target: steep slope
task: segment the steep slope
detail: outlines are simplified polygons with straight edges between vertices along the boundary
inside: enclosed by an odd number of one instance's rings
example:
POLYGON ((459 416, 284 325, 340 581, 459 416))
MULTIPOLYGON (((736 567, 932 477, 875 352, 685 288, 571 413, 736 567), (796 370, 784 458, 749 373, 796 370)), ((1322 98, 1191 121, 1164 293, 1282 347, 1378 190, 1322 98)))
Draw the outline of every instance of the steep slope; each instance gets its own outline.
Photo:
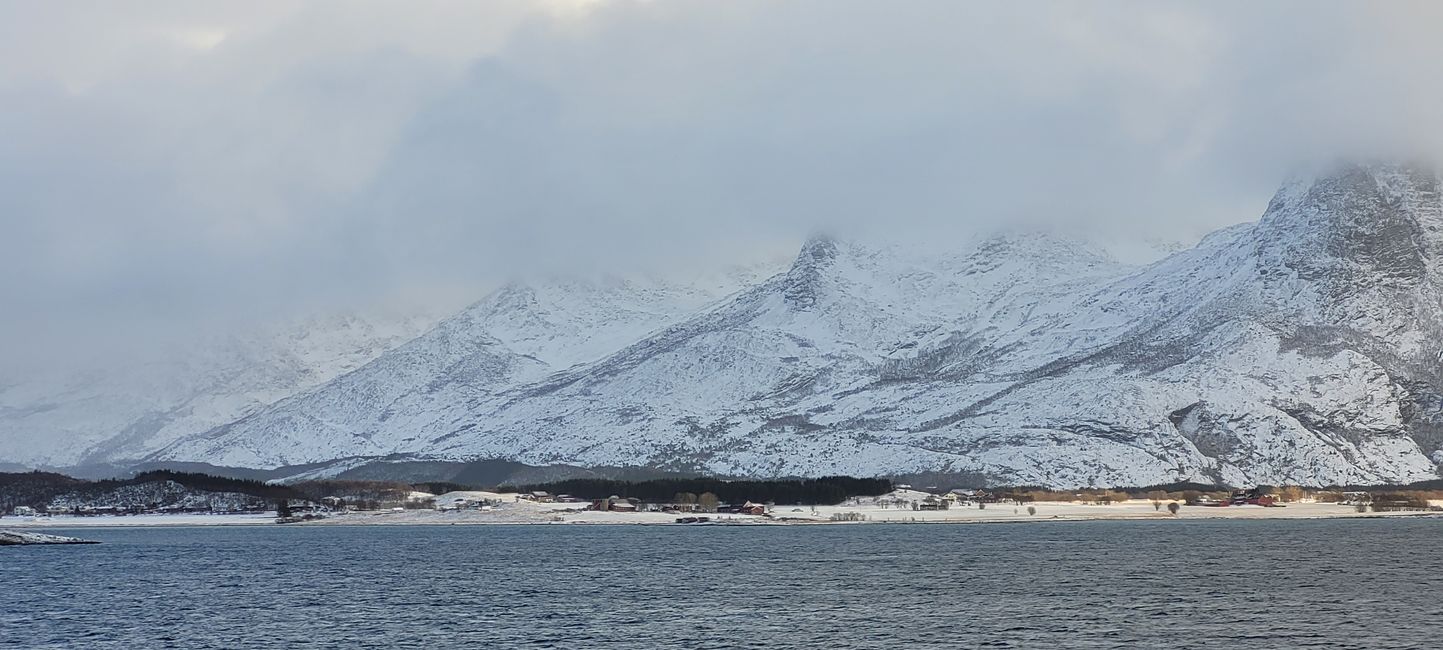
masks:
MULTIPOLYGON (((166 451, 166 457, 242 460, 241 453, 276 464, 311 462, 342 456, 413 452, 460 456, 508 455, 526 447, 528 462, 554 462, 564 457, 591 464, 631 464, 694 433, 700 419, 740 404, 781 402, 867 386, 883 372, 899 377, 918 370, 907 363, 917 340, 950 340, 960 350, 955 327, 959 321, 1016 322, 1041 307, 1035 299, 1060 299, 1081 286, 1121 274, 1127 269, 1080 245, 1033 234, 991 239, 963 258, 920 256, 901 248, 878 249, 822 238, 808 241, 789 270, 733 297, 594 362, 555 372, 546 364, 530 367, 544 379, 520 377, 476 382, 441 381, 445 395, 384 410, 404 419, 404 426, 384 425, 413 437, 387 440, 387 446, 358 443, 351 434, 376 430, 373 424, 346 424, 324 430, 302 421, 322 413, 328 419, 383 410, 374 404, 312 402, 391 364, 387 357, 310 395, 299 397, 268 413, 166 451)), ((527 332, 547 331, 528 316, 514 315, 515 299, 494 296, 467 313, 485 314, 479 322, 528 320, 527 332)), ((483 347, 514 363, 510 346, 494 343, 483 347)), ((392 388, 403 383, 383 378, 367 383, 392 388)), ((409 344, 389 357, 404 357, 413 347, 409 344)), ((494 331, 473 325, 463 331, 494 331)))
POLYGON ((35 466, 66 466, 145 456, 177 439, 240 418, 272 402, 330 380, 361 365, 421 332, 431 321, 425 316, 335 314, 315 317, 234 335, 214 336, 199 340, 177 341, 155 349, 118 350, 111 356, 88 360, 81 368, 59 364, 21 374, 0 387, 0 460, 35 466))
POLYGON ((639 457, 662 467, 746 474, 906 471, 938 464, 928 450, 877 441, 898 401, 948 375, 972 376, 976 383, 958 389, 984 394, 996 381, 978 375, 1012 350, 1005 338, 1068 313, 1082 290, 1125 274, 1127 269, 1078 244, 1032 234, 987 240, 964 255, 934 259, 912 257, 906 251, 872 249, 852 243, 814 240, 805 245, 791 270, 715 309, 628 348, 596 364, 519 391, 500 409, 476 418, 485 430, 443 436, 426 448, 433 453, 462 456, 524 453, 525 462, 548 463, 567 459, 585 464, 622 464, 639 457))
POLYGON ((600 358, 756 280, 766 266, 739 268, 683 283, 644 279, 605 278, 591 281, 569 280, 507 285, 414 340, 327 385, 283 401, 248 418, 183 441, 163 453, 162 458, 204 458, 221 465, 270 466, 417 450, 432 436, 469 428, 456 417, 473 410, 484 410, 512 388, 538 381, 550 374, 600 358))
POLYGON ((1436 476, 1438 367, 1439 316, 1439 201, 1437 176, 1402 167, 1354 167, 1284 187, 1260 222, 1220 232, 1198 246, 1095 292, 1064 325, 1029 334, 1027 350, 1047 349, 1046 340, 1069 352, 1042 366, 1027 356, 1009 356, 996 368, 1014 370, 1004 388, 966 407, 910 426, 910 434, 892 439, 966 457, 952 465, 1011 481, 1061 484, 1149 483, 1182 479, 1219 479, 1234 483, 1361 483, 1417 480, 1436 476), (1131 323, 1091 344, 1075 345, 1077 328, 1116 321, 1131 323))

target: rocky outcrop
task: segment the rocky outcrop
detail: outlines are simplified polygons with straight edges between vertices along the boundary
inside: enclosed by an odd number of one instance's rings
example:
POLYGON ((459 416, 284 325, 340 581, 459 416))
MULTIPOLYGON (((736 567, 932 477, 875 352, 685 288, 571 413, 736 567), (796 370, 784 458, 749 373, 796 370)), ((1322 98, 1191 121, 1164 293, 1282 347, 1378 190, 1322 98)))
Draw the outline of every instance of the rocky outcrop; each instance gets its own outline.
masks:
POLYGON ((0 531, 0 546, 13 545, 54 545, 77 544, 98 544, 98 541, 87 540, 71 537, 26 532, 8 531, 0 531))

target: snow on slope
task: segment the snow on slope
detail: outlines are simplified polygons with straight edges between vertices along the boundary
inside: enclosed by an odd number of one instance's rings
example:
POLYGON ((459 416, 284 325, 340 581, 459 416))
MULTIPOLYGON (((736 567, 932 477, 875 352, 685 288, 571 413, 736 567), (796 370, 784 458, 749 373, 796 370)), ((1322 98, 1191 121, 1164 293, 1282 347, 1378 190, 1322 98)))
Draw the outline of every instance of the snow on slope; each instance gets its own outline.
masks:
POLYGON ((514 387, 540 381, 550 374, 595 360, 749 284, 769 270, 764 266, 739 268, 682 283, 640 278, 607 278, 588 280, 557 280, 507 285, 426 333, 361 368, 315 390, 296 395, 250 417, 182 442, 164 452, 166 458, 206 458, 218 464, 251 466, 291 464, 293 458, 328 460, 343 456, 384 454, 421 447, 430 437, 468 428, 457 414, 495 406, 514 387))
MULTIPOLYGON (((936 455, 925 449, 879 442, 889 412, 900 408, 910 393, 935 384, 934 375, 952 373, 976 374, 1009 349, 990 342, 1064 314, 1080 289, 1128 271, 1077 244, 1031 234, 986 241, 967 254, 938 260, 910 259, 898 250, 877 251, 855 244, 816 239, 805 246, 791 270, 720 307, 630 347, 597 364, 526 389, 499 410, 484 416, 487 433, 445 436, 427 447, 432 452, 458 456, 503 454, 524 448, 526 462, 625 463, 628 458, 644 458, 660 466, 751 474, 873 473, 914 470, 938 464, 936 455)), ((979 376, 959 391, 985 395, 993 381, 979 376)))
POLYGON ((239 335, 213 336, 201 341, 178 342, 159 353, 149 349, 123 350, 103 359, 94 359, 82 369, 60 365, 21 375, 0 387, 0 460, 36 466, 63 466, 142 457, 178 439, 235 420, 302 389, 319 385, 358 367, 421 332, 432 320, 426 316, 336 314, 314 317, 239 335))
MULTIPOLYGON (((906 373, 908 348, 919 338, 937 337, 967 319, 1019 320, 1037 306, 1013 301, 1040 285, 1052 286, 1059 296, 1087 279, 1119 275, 1127 269, 1074 243, 1029 234, 986 241, 968 257, 918 257, 897 249, 878 249, 826 239, 809 240, 790 269, 735 296, 600 360, 547 375, 544 379, 508 377, 503 381, 467 382, 443 381, 443 397, 399 408, 350 402, 340 405, 313 403, 354 379, 347 376, 334 385, 280 405, 265 417, 258 417, 166 451, 167 458, 205 457, 233 463, 278 465, 327 459, 340 448, 349 455, 429 451, 453 456, 500 454, 517 444, 532 448, 531 459, 630 463, 616 445, 631 441, 653 446, 690 433, 696 424, 687 417, 758 400, 782 400, 825 389, 846 390, 874 381, 879 366, 906 373), (319 427, 313 422, 356 415, 384 425, 319 427), (370 442, 383 437, 388 445, 369 445, 348 438, 359 432, 370 442), (591 451, 580 456, 568 451, 578 445, 591 451), (393 424, 386 413, 402 418, 393 424)), ((368 376, 393 364, 384 357, 352 376, 368 376)), ((494 315, 495 296, 482 303, 484 314, 494 315)), ((503 345, 486 347, 503 355, 514 354, 503 345)), ((410 345, 386 357, 404 357, 410 345)), ((385 379, 377 383, 392 388, 399 383, 385 379)), ((475 333, 489 330, 472 326, 464 331, 475 333)))
POLYGON ((1034 233, 1016 233, 938 255, 824 239, 808 241, 789 270, 702 309, 679 309, 643 328, 624 325, 638 309, 632 294, 550 302, 525 294, 495 297, 462 315, 455 337, 423 338, 332 384, 166 450, 161 458, 269 466, 387 453, 450 458, 506 458, 534 464, 644 465, 752 476, 953 472, 999 481, 1061 486, 1143 484, 1180 480, 1222 480, 1234 483, 1358 483, 1431 479, 1443 457, 1443 351, 1443 212, 1437 175, 1408 166, 1352 166, 1285 185, 1260 221, 1228 228, 1144 268, 1125 267, 1083 245, 1034 233))
POLYGON ((1438 403, 1438 353, 1420 342, 1439 342, 1440 296, 1437 240, 1426 236, 1441 227, 1437 177, 1397 167, 1349 167, 1331 176, 1292 184, 1282 190, 1260 222, 1219 232, 1192 251, 1181 253, 1097 292, 1072 320, 1080 325, 1119 316, 1137 324, 1097 346, 1084 346, 1052 363, 1039 377, 1012 384, 979 409, 970 407, 923 428, 932 443, 963 443, 963 452, 1012 455, 1006 463, 984 469, 1019 482, 1080 483, 1147 483, 1180 478, 1217 478, 1236 483, 1339 483, 1419 480, 1436 476, 1436 419, 1419 406, 1438 403), (1046 453, 1050 435, 1072 459, 1085 447, 1104 443, 1115 449, 1081 463, 1046 453), (1038 435, 1016 435, 1033 427, 1038 435))

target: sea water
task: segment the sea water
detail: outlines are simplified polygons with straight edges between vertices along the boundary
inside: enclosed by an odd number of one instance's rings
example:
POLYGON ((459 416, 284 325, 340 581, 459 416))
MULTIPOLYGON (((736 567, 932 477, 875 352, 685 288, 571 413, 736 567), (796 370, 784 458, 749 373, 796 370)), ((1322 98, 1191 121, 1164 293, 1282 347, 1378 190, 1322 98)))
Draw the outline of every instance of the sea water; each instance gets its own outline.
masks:
POLYGON ((1443 642, 1443 519, 1388 520, 1065 522, 979 525, 645 526, 632 525, 432 526, 257 526, 51 531, 102 540, 96 546, 0 548, 0 648, 827 648, 1435 648, 1443 642))

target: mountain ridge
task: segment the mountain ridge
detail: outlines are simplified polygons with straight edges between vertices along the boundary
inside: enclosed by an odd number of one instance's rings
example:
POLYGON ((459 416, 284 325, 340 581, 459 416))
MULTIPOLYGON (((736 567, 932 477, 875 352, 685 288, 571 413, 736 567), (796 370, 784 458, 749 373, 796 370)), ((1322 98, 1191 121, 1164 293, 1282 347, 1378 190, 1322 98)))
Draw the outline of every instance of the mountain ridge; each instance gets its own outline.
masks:
POLYGON ((1003 483, 1056 486, 1141 485, 1188 481, 1319 485, 1410 482, 1437 477, 1443 453, 1443 188, 1433 170, 1405 164, 1346 165, 1283 184, 1260 219, 1215 231, 1197 244, 1142 266, 1124 264, 1088 243, 1039 232, 1017 231, 927 250, 819 236, 808 239, 787 268, 689 284, 611 280, 508 285, 419 336, 346 373, 214 428, 178 438, 145 459, 272 467, 381 456, 443 462, 496 458, 533 465, 631 467, 735 476, 957 474, 1003 483))

